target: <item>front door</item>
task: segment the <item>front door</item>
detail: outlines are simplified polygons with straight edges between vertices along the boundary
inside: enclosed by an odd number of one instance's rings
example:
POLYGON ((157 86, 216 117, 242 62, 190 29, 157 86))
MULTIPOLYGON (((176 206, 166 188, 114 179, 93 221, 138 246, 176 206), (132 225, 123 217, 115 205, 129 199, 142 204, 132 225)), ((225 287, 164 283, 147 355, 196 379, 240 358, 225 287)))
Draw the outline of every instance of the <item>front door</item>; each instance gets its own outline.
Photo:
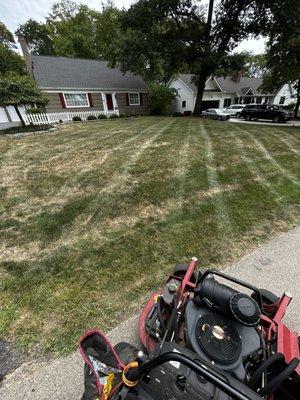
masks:
POLYGON ((107 109, 110 111, 114 110, 113 103, 112 95, 111 93, 107 93, 106 96, 107 109))

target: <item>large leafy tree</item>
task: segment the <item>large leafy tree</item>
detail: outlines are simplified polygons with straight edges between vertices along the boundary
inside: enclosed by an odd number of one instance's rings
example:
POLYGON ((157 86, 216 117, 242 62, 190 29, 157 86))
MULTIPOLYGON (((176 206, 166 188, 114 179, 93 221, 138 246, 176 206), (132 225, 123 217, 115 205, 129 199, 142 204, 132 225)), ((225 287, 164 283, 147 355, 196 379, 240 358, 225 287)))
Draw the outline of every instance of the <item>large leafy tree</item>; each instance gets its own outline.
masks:
POLYGON ((46 103, 47 99, 38 88, 35 82, 27 73, 25 64, 21 56, 15 52, 15 43, 12 33, 6 28, 4 24, 0 22, 0 106, 13 105, 22 122, 23 120, 17 106, 27 104, 39 104, 41 105, 46 103))
POLYGON ((54 4, 51 15, 47 19, 47 23, 50 27, 54 50, 55 54, 60 56, 90 58, 95 58, 94 32, 93 13, 88 6, 67 1, 55 4, 54 4))
POLYGON ((15 43, 13 35, 7 28, 4 23, 0 21, 0 43, 9 48, 15 47, 15 43))
POLYGON ((0 74, 4 74, 12 71, 16 71, 17 73, 22 74, 26 73, 26 67, 24 62, 21 56, 14 51, 16 47, 14 38, 12 34, 0 20, 0 74))
POLYGON ((212 74, 225 69, 224 64, 235 47, 239 42, 249 36, 258 34, 262 21, 268 18, 263 1, 245 0, 225 0, 217 3, 214 10, 214 1, 210 0, 207 11, 200 3, 190 0, 140 0, 129 8, 127 12, 120 18, 121 34, 112 43, 110 57, 112 65, 119 65, 123 71, 127 70, 143 75, 146 79, 167 81, 172 75, 184 69, 194 74, 194 81, 197 86, 198 91, 194 114, 201 115, 201 105, 206 80, 212 74))
POLYGON ((20 34, 25 37, 30 50, 33 54, 48 55, 54 55, 54 50, 53 41, 51 35, 51 31, 49 25, 45 23, 40 23, 30 18, 26 23, 22 25, 17 29, 16 34, 20 34))
POLYGON ((298 0, 285 0, 283 6, 283 2, 278 0, 270 0, 271 17, 266 28, 269 34, 269 39, 267 44, 266 65, 268 72, 265 76, 262 88, 270 91, 278 89, 285 83, 289 83, 295 86, 297 90, 297 100, 295 110, 295 116, 297 117, 300 104, 300 4, 298 0))
POLYGON ((0 106, 11 105, 36 104, 43 105, 47 103, 47 98, 39 89, 35 83, 29 75, 23 75, 21 76, 16 73, 12 72, 5 75, 0 76, 0 106))
POLYGON ((224 58, 224 73, 220 67, 220 74, 227 74, 233 71, 239 70, 242 71, 243 76, 249 77, 262 78, 266 74, 268 70, 266 64, 266 58, 265 54, 253 54, 247 51, 244 51, 239 53, 235 53, 224 58))
POLYGON ((42 105, 46 104, 48 100, 46 96, 41 92, 32 78, 28 75, 20 75, 14 72, 3 75, 0 74, 0 106, 13 105, 19 117, 24 125, 24 121, 22 115, 17 107, 20 105, 25 105, 32 104, 42 105))
POLYGON ((101 11, 96 11, 83 4, 79 4, 72 1, 64 0, 53 5, 51 11, 46 19, 45 23, 39 23, 31 19, 24 24, 20 25, 16 33, 22 33, 26 40, 30 49, 34 54, 89 58, 106 58, 111 39, 116 33, 118 29, 118 17, 121 11, 116 8, 112 2, 104 4, 101 11))
POLYGON ((26 67, 24 61, 21 56, 12 49, 9 48, 2 43, 0 43, 0 74, 4 74, 9 72, 14 71, 21 75, 25 74, 26 72, 26 67))

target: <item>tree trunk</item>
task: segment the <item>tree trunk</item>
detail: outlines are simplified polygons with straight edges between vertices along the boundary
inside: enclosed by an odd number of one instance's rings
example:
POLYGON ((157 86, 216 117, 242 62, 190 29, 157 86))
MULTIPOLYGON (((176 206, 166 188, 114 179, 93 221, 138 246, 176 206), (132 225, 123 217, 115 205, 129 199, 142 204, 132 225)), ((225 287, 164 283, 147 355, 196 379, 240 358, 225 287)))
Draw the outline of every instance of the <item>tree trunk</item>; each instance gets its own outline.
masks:
POLYGON ((300 80, 299 78, 297 85, 297 100, 294 112, 294 116, 297 120, 298 117, 298 113, 300 104, 300 80))
MULTIPOLYGON (((194 109, 193 114, 195 116, 201 116, 202 110, 202 100, 204 92, 205 86, 206 81, 209 75, 207 68, 207 66, 202 65, 202 72, 198 75, 197 84, 197 95, 194 109)), ((204 54, 204 60, 206 59, 205 54, 208 55, 211 45, 210 40, 211 25, 212 21, 214 4, 214 0, 209 0, 208 14, 207 19, 205 26, 204 33, 206 48, 204 54)))
POLYGON ((202 110, 202 100, 204 92, 206 80, 207 80, 208 76, 207 74, 203 74, 199 76, 197 87, 197 95, 194 109, 193 114, 195 116, 201 116, 202 110))

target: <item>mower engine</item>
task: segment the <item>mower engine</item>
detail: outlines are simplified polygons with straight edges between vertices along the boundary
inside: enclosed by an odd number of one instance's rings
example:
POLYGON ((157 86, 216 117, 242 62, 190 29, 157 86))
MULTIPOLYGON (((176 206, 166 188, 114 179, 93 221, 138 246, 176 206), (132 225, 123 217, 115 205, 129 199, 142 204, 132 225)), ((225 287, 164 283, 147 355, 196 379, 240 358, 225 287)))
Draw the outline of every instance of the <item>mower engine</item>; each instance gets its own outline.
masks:
POLYGON ((250 284, 243 282, 217 271, 209 270, 197 278, 194 258, 190 265, 177 267, 173 274, 169 278, 163 290, 154 294, 142 312, 139 325, 140 338, 146 349, 154 354, 160 349, 164 348, 166 342, 176 343, 194 353, 200 360, 233 377, 258 393, 263 397, 269 399, 296 399, 300 390, 299 383, 300 372, 298 335, 287 328, 281 321, 286 307, 291 299, 285 295, 280 299, 268 291, 258 289, 250 284), (219 282, 216 277, 222 278, 234 284, 235 288, 219 282), (237 285, 244 287, 242 291, 236 290, 237 285), (245 293, 245 288, 252 292, 251 296, 245 293))
POLYGON ((85 391, 82 399, 91 400, 98 398, 102 400, 241 400, 298 400, 300 391, 299 339, 298 334, 289 329, 282 321, 285 311, 291 300, 291 296, 286 293, 280 298, 269 292, 215 270, 208 270, 201 274, 197 274, 196 269, 197 258, 193 258, 189 265, 179 265, 168 279, 163 289, 153 293, 140 315, 139 324, 139 336, 144 348, 144 352, 127 343, 118 343, 114 348, 104 334, 96 330, 87 331, 80 340, 80 351, 85 363, 85 391))

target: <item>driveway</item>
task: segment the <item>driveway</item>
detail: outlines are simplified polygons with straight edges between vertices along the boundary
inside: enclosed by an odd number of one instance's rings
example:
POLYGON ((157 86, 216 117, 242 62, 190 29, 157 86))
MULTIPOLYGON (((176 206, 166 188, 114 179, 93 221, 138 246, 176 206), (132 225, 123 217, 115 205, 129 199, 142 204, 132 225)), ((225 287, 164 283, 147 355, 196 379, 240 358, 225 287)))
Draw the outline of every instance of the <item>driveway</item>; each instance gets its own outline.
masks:
MULTIPOLYGON (((259 287, 265 287, 279 295, 286 291, 293 292, 295 296, 285 317, 286 322, 296 330, 300 332, 300 270, 299 266, 300 258, 300 226, 274 239, 267 244, 254 251, 235 264, 228 268, 227 272, 236 277, 244 279, 259 287)), ((0 398, 8 400, 77 400, 81 398, 83 388, 82 369, 82 362, 76 352, 66 358, 54 360, 50 362, 35 362, 28 364, 24 364, 7 377, 0 388, 0 398)), ((137 321, 137 315, 117 327, 109 333, 109 337, 115 343, 121 340, 130 342, 134 344, 138 343, 136 331, 137 321)))

